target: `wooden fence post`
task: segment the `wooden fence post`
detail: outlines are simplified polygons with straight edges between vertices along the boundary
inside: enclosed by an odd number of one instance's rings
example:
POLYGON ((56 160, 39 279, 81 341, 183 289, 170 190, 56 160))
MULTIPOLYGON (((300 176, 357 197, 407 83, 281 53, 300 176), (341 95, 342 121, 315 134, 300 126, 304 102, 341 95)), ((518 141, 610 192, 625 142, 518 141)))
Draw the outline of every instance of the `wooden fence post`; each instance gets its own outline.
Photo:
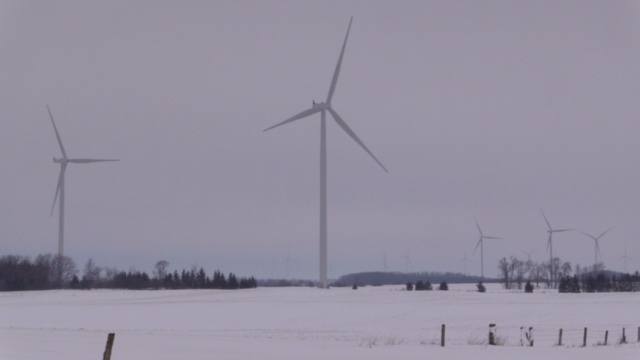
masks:
POLYGON ((105 349, 103 356, 103 360, 110 360, 111 358, 111 354, 114 341, 115 333, 109 333, 105 349))
POLYGON ((637 342, 640 342, 640 327, 638 327, 638 337, 637 342))
POLYGON ((606 346, 608 341, 608 329, 605 333, 604 346, 606 346))
POLYGON ((495 336, 496 328, 496 324, 489 324, 489 340, 488 338, 489 345, 496 345, 495 336))
POLYGON ((562 338, 563 332, 562 327, 559 331, 558 344, 558 346, 562 346, 562 338))
POLYGON ((626 343, 626 338, 625 329, 623 326, 622 332, 622 336, 621 343, 624 343, 622 344, 626 343))
POLYGON ((583 343, 583 347, 586 347, 587 341, 587 327, 584 328, 583 343))
POLYGON ((441 347, 444 347, 445 345, 445 324, 442 324, 441 329, 441 347))

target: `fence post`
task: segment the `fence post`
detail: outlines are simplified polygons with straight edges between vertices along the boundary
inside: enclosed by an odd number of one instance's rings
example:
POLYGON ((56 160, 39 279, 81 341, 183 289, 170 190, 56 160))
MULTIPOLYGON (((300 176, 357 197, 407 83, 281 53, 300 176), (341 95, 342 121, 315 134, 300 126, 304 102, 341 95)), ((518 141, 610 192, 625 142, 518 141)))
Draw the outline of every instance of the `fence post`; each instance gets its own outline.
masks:
POLYGON ((625 328, 623 327, 621 343, 624 343, 622 344, 626 343, 626 339, 625 328))
POLYGON ((583 347, 586 347, 587 341, 587 327, 584 328, 583 343, 583 347))
POLYGON ((558 346, 562 346, 562 338, 563 332, 562 327, 559 331, 558 346))
POLYGON ((489 324, 489 345, 496 345, 495 338, 496 324, 489 324))
POLYGON ((638 337, 637 342, 640 342, 640 327, 638 327, 638 337))
POLYGON ((114 341, 115 333, 109 333, 105 349, 103 356, 103 360, 110 360, 111 358, 111 354, 114 341))
POLYGON ((445 345, 445 324, 442 324, 441 329, 441 347, 444 347, 445 345))
POLYGON ((605 333, 604 345, 606 346, 608 341, 608 329, 605 333))

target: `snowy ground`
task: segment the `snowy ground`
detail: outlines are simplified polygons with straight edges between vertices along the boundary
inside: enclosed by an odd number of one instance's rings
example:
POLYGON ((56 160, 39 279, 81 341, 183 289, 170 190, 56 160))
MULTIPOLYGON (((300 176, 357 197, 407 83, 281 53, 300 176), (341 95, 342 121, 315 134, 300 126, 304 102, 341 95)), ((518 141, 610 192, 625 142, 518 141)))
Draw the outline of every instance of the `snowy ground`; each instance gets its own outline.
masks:
POLYGON ((0 359, 62 359, 67 360, 101 358, 109 331, 117 333, 111 359, 393 359, 494 359, 499 358, 540 359, 601 359, 606 356, 617 359, 636 359, 640 357, 640 345, 637 340, 640 323, 640 293, 606 294, 562 294, 540 291, 530 294, 500 290, 497 285, 489 285, 486 294, 474 292, 474 285, 454 285, 448 291, 406 292, 400 286, 366 287, 355 291, 348 288, 319 289, 309 288, 266 288, 232 291, 202 290, 156 291, 55 291, 0 293, 0 359), (520 347, 520 326, 533 326, 535 347, 520 347), (486 346, 489 323, 497 323, 497 334, 504 346, 486 346), (446 347, 440 347, 440 328, 446 323, 446 347), (587 348, 581 347, 584 327, 588 328, 587 348), (556 346, 559 328, 563 328, 563 346, 556 346), (623 326, 626 330, 628 344, 619 344, 623 326), (607 329, 609 345, 601 347, 607 329))

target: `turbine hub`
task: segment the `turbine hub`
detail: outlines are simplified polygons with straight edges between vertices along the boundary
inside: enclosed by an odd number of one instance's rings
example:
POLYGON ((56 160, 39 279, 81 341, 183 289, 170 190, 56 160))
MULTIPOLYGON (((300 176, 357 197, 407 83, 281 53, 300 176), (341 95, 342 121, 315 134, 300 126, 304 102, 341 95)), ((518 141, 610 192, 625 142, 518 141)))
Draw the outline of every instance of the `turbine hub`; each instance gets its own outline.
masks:
POLYGON ((324 102, 316 103, 314 100, 312 108, 313 107, 315 109, 325 110, 329 108, 330 107, 329 104, 328 104, 324 102))

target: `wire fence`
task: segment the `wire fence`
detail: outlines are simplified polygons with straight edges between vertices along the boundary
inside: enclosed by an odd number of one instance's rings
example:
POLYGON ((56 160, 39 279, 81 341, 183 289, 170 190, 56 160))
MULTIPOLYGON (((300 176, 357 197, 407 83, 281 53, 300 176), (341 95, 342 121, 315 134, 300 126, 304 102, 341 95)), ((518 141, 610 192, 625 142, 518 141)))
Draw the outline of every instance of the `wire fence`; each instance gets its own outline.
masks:
POLYGON ((443 346, 450 345, 486 345, 509 346, 557 346, 572 347, 616 345, 634 343, 640 343, 640 327, 630 326, 597 326, 578 328, 573 327, 565 328, 542 328, 526 326, 519 327, 515 326, 506 326, 502 327, 498 324, 489 324, 484 328, 456 326, 449 327, 444 325, 426 334, 430 344, 443 346))

